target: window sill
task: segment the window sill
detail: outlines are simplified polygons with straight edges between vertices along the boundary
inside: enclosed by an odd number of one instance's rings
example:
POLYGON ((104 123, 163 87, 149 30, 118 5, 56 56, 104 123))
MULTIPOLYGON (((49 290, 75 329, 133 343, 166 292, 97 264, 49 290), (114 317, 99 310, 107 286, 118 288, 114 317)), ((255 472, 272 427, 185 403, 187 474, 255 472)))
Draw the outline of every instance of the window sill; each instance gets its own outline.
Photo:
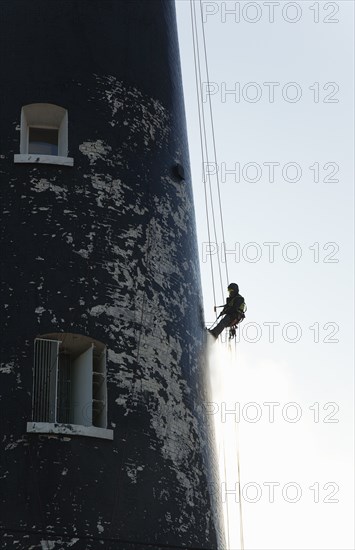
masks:
POLYGON ((52 434, 57 434, 73 436, 82 436, 113 440, 113 430, 95 427, 93 426, 85 426, 70 424, 51 423, 41 422, 27 422, 27 433, 52 434))
POLYGON ((14 154, 14 163, 28 163, 45 164, 49 164, 67 166, 74 166, 74 159, 70 157, 66 157, 51 155, 29 154, 14 154))

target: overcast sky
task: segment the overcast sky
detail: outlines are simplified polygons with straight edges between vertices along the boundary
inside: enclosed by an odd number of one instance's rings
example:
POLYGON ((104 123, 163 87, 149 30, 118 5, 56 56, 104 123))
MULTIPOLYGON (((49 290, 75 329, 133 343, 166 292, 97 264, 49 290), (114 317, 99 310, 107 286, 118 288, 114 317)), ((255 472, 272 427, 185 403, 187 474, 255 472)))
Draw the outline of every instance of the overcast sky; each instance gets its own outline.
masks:
MULTIPOLYGON (((251 550, 329 550, 346 550, 354 548, 352 524, 353 392, 353 180, 354 122, 353 1, 323 2, 236 2, 204 1, 202 7, 209 65, 210 87, 203 76, 204 105, 207 118, 209 94, 212 102, 226 245, 228 262, 229 281, 237 282, 248 306, 247 318, 241 328, 233 377, 238 378, 233 391, 218 397, 218 417, 224 430, 234 429, 235 416, 227 415, 223 424, 222 408, 241 404, 240 437, 242 485, 251 484, 243 501, 245 548, 251 550), (275 422, 270 421, 270 406, 265 402, 275 402, 275 422), (274 502, 270 504, 270 482, 276 482, 274 502), (248 419, 261 414, 261 418, 254 423, 248 419)), ((213 296, 209 258, 191 24, 190 0, 176 0, 196 213, 206 322, 213 322, 213 296)), ((218 228, 217 246, 212 247, 218 306, 225 300, 227 282, 223 264, 223 296, 220 288, 216 250, 221 251, 222 236, 218 228)), ((208 166, 217 210, 215 165, 208 166)), ((228 513, 238 525, 238 507, 234 505, 232 494, 228 513)), ((237 481, 235 452, 231 465, 230 486, 237 481)), ((240 548, 237 527, 231 537, 231 549, 240 548)), ((199 34, 202 41, 200 3, 194 0, 199 22, 199 34)))

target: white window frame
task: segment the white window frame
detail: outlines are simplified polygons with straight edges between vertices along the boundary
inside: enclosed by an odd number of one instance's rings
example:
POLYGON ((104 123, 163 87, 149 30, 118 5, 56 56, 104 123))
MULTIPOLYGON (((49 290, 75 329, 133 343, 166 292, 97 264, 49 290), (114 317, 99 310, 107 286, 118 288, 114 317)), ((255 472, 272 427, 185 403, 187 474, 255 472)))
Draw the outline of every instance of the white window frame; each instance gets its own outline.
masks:
POLYGON ((25 163, 52 164, 70 166, 74 166, 74 159, 68 156, 68 113, 66 109, 57 105, 45 103, 34 103, 22 107, 21 114, 20 139, 20 154, 14 154, 14 163, 25 163), (54 129, 58 130, 58 155, 46 155, 34 153, 29 154, 29 127, 34 128, 41 128, 54 129))
POLYGON ((106 364, 106 346, 98 341, 82 335, 67 333, 53 333, 35 338, 34 372, 33 379, 32 408, 32 421, 27 423, 27 433, 79 435, 113 440, 113 431, 107 428, 107 387, 106 364), (69 359, 65 359, 64 366, 59 358, 64 352, 69 359))

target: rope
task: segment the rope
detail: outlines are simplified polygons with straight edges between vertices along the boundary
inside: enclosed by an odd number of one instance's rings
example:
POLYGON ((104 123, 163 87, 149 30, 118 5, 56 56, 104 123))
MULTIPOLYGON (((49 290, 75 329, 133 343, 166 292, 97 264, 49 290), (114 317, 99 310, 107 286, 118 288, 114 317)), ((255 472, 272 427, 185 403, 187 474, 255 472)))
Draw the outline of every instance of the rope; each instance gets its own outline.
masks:
MULTIPOLYGON (((230 533, 229 524, 230 526, 229 519, 229 510, 228 495, 226 498, 226 509, 227 529, 227 539, 228 549, 230 549, 230 533)), ((225 437, 223 437, 223 450, 224 470, 224 477, 226 485, 227 485, 227 474, 226 463, 225 442, 225 437)))
MULTIPOLYGON (((202 73, 200 59, 199 36, 195 6, 194 0, 190 0, 192 28, 194 55, 195 72, 197 96, 200 136, 201 153, 203 165, 205 167, 204 161, 209 162, 209 150, 207 138, 205 110, 204 110, 202 92, 202 73)), ((215 128, 212 105, 211 96, 208 94, 209 115, 211 130, 214 162, 216 167, 216 173, 217 191, 222 238, 224 247, 223 252, 226 279, 229 281, 228 265, 227 259, 225 233, 223 219, 220 183, 218 168, 215 128)), ((241 483, 240 446, 239 428, 235 425, 235 440, 237 460, 238 489, 239 499, 239 516, 240 546, 241 550, 245 548, 244 542, 243 513, 241 483)), ((207 79, 207 85, 210 85, 209 69, 205 31, 203 19, 203 15, 202 0, 200 0, 200 9, 205 70, 207 79)), ((216 221, 212 189, 211 174, 208 170, 208 178, 209 194, 213 228, 215 238, 218 252, 216 221)), ((204 187, 207 227, 210 249, 211 251, 211 241, 210 220, 208 202, 208 195, 206 178, 204 173, 204 187)), ((228 547, 230 547, 230 524, 228 498, 226 504, 227 538, 228 547)), ((223 454, 224 474, 225 480, 227 483, 227 474, 225 440, 226 434, 224 434, 223 441, 223 454)), ((215 306, 216 304, 215 282, 212 257, 210 254, 212 286, 215 306)), ((223 289, 222 276, 219 255, 218 253, 218 269, 221 286, 222 295, 223 297, 223 289)), ((231 353, 231 346, 229 342, 229 349, 231 353)), ((221 443, 219 443, 219 456, 220 450, 221 443)), ((236 341, 234 343, 236 352, 236 341)))
MULTIPOLYGON (((216 144, 212 106, 211 96, 208 93, 209 103, 209 108, 210 114, 212 135, 214 155, 215 162, 216 168, 216 174, 218 195, 219 203, 219 208, 221 223, 222 235, 224 246, 224 255, 226 274, 227 281, 229 281, 228 269, 226 252, 225 241, 224 225, 223 221, 221 199, 219 178, 218 171, 217 155, 216 150, 216 144)), ((205 32, 203 17, 202 0, 200 0, 200 8, 202 29, 205 63, 206 69, 207 81, 208 87, 210 83, 208 64, 207 50, 205 32)))
MULTIPOLYGON (((237 468, 238 491, 239 509, 239 519, 240 541, 240 546, 241 550, 244 550, 245 546, 244 540, 243 517, 242 495, 241 486, 241 478, 240 455, 240 435, 239 424, 235 422, 235 444, 236 448, 237 468)), ((236 362, 236 356, 237 350, 236 339, 234 339, 234 350, 232 350, 232 344, 229 339, 228 348, 229 352, 232 356, 233 351, 235 358, 235 364, 236 362)))
POLYGON ((241 550, 244 550, 244 539, 243 516, 243 509, 241 484, 240 465, 240 439, 239 424, 235 421, 235 442, 237 458, 237 464, 238 486, 238 490, 239 512, 239 528, 240 546, 241 550))
MULTIPOLYGON (((193 5, 194 0, 190 0, 191 17, 192 31, 194 58, 195 72, 196 88, 198 107, 198 113, 200 136, 200 142, 202 162, 202 168, 205 165, 204 148, 202 136, 202 131, 201 110, 203 113, 203 107, 201 106, 200 95, 200 90, 198 77, 197 64, 197 54, 198 50, 196 51, 197 34, 195 17, 195 13, 193 5), (196 35, 196 43, 195 40, 195 33, 196 35)), ((211 243, 210 226, 208 206, 208 201, 206 180, 204 176, 204 183, 205 205, 207 225, 208 239, 210 248, 211 250, 211 243)), ((216 306, 215 280, 214 279, 213 263, 212 256, 210 253, 210 264, 212 284, 214 303, 216 306)))
POLYGON ((239 428, 236 422, 235 426, 236 436, 236 442, 237 464, 238 484, 239 506, 239 515, 240 537, 240 542, 241 550, 244 550, 245 546, 244 545, 244 540, 243 517, 242 497, 241 484, 241 479, 240 456, 240 445, 239 428))
MULTIPOLYGON (((203 104, 202 89, 202 75, 200 59, 201 57, 199 45, 199 35, 197 25, 197 19, 194 0, 190 0, 193 39, 194 47, 194 57, 196 84, 198 100, 200 135, 203 168, 205 165, 205 159, 207 164, 209 164, 209 150, 207 137, 206 120, 203 104), (203 150, 205 150, 205 155, 203 154, 203 150)), ((211 174, 208 170, 208 182, 212 223, 217 250, 217 258, 219 277, 222 295, 224 294, 221 267, 220 263, 215 211, 213 198, 211 174)), ((208 212, 208 203, 206 179, 204 173, 205 198, 206 212, 208 212)), ((210 224, 209 215, 206 214, 208 229, 208 234, 210 250, 211 250, 210 224)), ((214 295, 214 303, 216 306, 215 291, 215 283, 213 278, 212 283, 214 295)), ((212 263, 212 255, 209 256, 212 263)))

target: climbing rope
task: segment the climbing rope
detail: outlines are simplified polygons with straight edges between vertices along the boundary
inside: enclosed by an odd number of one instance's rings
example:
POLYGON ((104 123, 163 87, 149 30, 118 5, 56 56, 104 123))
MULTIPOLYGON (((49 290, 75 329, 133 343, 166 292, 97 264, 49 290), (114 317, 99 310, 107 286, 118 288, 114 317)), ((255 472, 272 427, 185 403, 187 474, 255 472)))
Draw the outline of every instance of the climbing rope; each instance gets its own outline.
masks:
MULTIPOLYGON (((194 56, 196 86, 198 109, 198 113, 200 136, 200 143, 202 162, 202 167, 204 170, 205 163, 204 144, 202 136, 203 133, 202 128, 202 119, 201 110, 203 113, 203 106, 201 105, 200 84, 197 67, 198 66, 197 59, 199 59, 199 51, 197 47, 198 36, 197 35, 196 17, 193 0, 190 0, 191 16, 192 32, 194 56)), ((208 204, 206 179, 204 176, 203 180, 204 184, 205 206, 207 225, 208 238, 210 250, 211 250, 211 243, 210 226, 208 204)), ((215 281, 214 277, 213 262, 211 253, 209 256, 210 260, 210 264, 212 284, 214 304, 216 304, 215 281)))
MULTIPOLYGON (((227 530, 227 541, 228 549, 230 549, 230 533, 229 524, 230 526, 229 517, 229 508, 228 495, 226 495, 226 510, 227 530)), ((225 435, 223 438, 223 454, 224 474, 225 483, 227 486, 227 477, 228 479, 227 472, 226 458, 225 443, 225 435)))
MULTIPOLYGON (((210 84, 207 49, 206 39, 203 18, 202 0, 199 0, 201 21, 200 26, 201 30, 199 34, 195 5, 195 0, 190 0, 192 30, 196 84, 201 152, 203 170, 205 166, 205 160, 209 167, 210 156, 207 135, 207 127, 203 96, 203 88, 201 62, 201 56, 199 44, 199 35, 202 35, 204 63, 204 68, 208 89, 210 89, 210 84)), ((210 132, 212 137, 212 156, 214 164, 216 168, 216 183, 223 248, 223 253, 226 279, 228 284, 229 279, 225 240, 225 233, 223 220, 220 184, 218 171, 217 152, 215 132, 215 128, 211 98, 208 93, 209 117, 210 132)), ((209 242, 209 249, 211 252, 211 238, 210 219, 208 199, 209 197, 213 231, 217 249, 217 256, 219 280, 221 285, 222 298, 224 294, 223 290, 224 286, 220 263, 216 224, 215 208, 213 198, 211 174, 208 169, 208 191, 205 173, 203 177, 208 238, 209 242)), ((237 460, 237 467, 239 502, 239 515, 240 549, 244 550, 243 508, 242 505, 239 428, 235 426, 235 440, 237 460)), ((216 300, 215 281, 212 254, 210 254, 210 264, 213 294, 215 310, 216 312, 216 300)), ((228 548, 230 548, 230 515, 227 498, 226 507, 227 537, 228 548)), ((223 461, 225 482, 227 483, 227 472, 225 442, 225 435, 224 433, 223 444, 223 461)), ((231 346, 229 342, 229 351, 231 354, 231 346)), ((220 455, 218 460, 222 461, 220 455)))
MULTIPOLYGON (((199 118, 200 139, 202 160, 205 197, 206 218, 207 224, 209 251, 211 252, 212 248, 211 233, 210 225, 212 225, 214 237, 217 250, 217 264, 222 297, 224 296, 224 290, 226 284, 223 280, 219 253, 218 236, 213 191, 212 180, 210 170, 207 170, 207 178, 206 177, 205 168, 212 164, 210 158, 207 134, 207 125, 212 129, 214 134, 214 126, 210 118, 207 124, 207 116, 205 113, 203 97, 203 80, 201 64, 200 39, 201 31, 199 32, 198 27, 195 2, 194 0, 190 0, 194 56, 195 72, 197 95, 199 118), (208 183, 208 192, 207 189, 207 179, 208 183), (210 217, 212 220, 212 224, 210 222, 210 217), (210 209, 211 217, 209 214, 210 209)), ((214 305, 216 305, 215 280, 212 276, 212 284, 214 299, 214 305)), ((210 254, 210 261, 213 267, 212 254, 210 254)), ((216 155, 215 157, 215 165, 217 168, 216 155)), ((222 231, 222 239, 224 234, 224 228, 222 231)), ((210 113, 210 117, 213 113, 211 108, 210 113)), ((223 220, 221 219, 221 226, 223 226, 223 220)), ((220 207, 220 217, 222 212, 220 207)), ((206 57, 206 48, 204 52, 206 57)), ((207 66, 205 61, 204 66, 207 66)))
MULTIPOLYGON (((219 177, 218 170, 217 154, 216 149, 216 143, 214 125, 214 120, 212 107, 212 103, 210 94, 208 94, 209 104, 209 108, 211 124, 213 147, 214 156, 214 160, 216 168, 216 175, 218 196, 220 217, 221 223, 222 236, 224 247, 224 259, 226 274, 227 281, 229 281, 228 268, 226 252, 224 226, 223 220, 221 198, 219 177)), ((207 49, 206 42, 205 31, 203 19, 203 13, 202 0, 200 0, 200 9, 202 29, 204 52, 205 65, 206 69, 207 81, 208 89, 210 89, 210 83, 208 63, 207 49)))
POLYGON ((237 462, 238 485, 239 507, 239 514, 240 536, 240 540, 241 550, 244 550, 245 547, 244 542, 243 516, 242 496, 241 485, 240 459, 240 449, 239 428, 236 422, 236 440, 237 462))

